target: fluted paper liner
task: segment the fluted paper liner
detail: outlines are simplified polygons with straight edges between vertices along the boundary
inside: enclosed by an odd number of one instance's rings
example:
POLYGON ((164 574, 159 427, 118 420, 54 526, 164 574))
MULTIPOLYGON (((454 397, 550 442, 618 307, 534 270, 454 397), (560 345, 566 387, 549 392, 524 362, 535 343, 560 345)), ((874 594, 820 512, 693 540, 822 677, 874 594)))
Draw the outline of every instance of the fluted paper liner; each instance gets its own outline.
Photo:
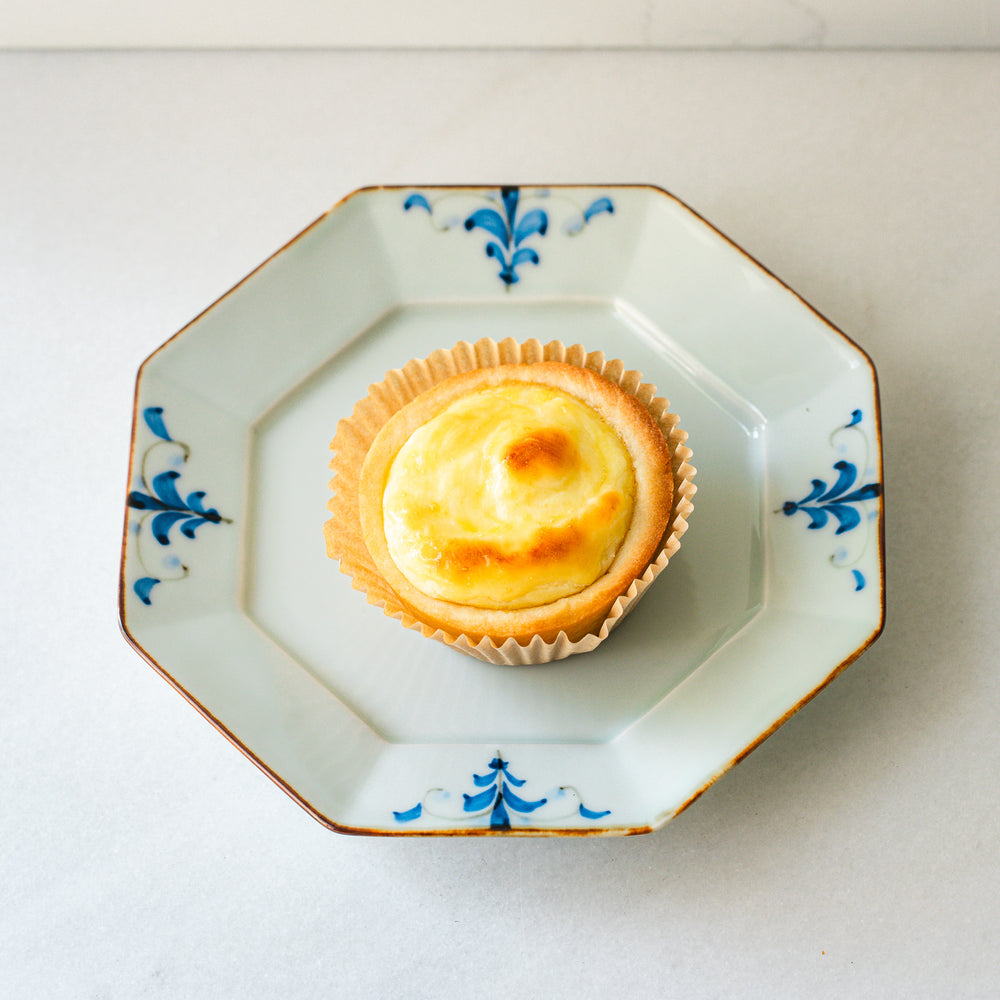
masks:
POLYGON ((441 349, 422 360, 412 360, 401 369, 389 371, 383 382, 370 386, 367 397, 357 403, 350 417, 339 421, 331 446, 334 456, 329 465, 335 475, 329 484, 334 494, 327 506, 333 516, 323 526, 329 558, 340 560, 340 571, 352 578, 352 587, 365 593, 369 603, 382 607, 385 614, 411 629, 476 658, 498 664, 534 664, 548 662, 595 649, 628 614, 679 549, 693 506, 695 468, 690 465, 691 449, 686 446, 687 433, 679 428, 677 415, 669 412, 669 400, 656 396, 655 386, 642 383, 639 372, 626 370, 622 361, 606 359, 602 352, 587 352, 582 346, 532 340, 520 343, 510 337, 498 343, 486 337, 473 344, 462 341, 450 350, 441 349), (536 636, 525 646, 510 638, 498 646, 488 636, 474 644, 469 638, 426 625, 411 614, 377 570, 361 534, 358 495, 360 471, 372 441, 391 416, 417 396, 447 378, 473 369, 555 360, 594 371, 636 397, 658 422, 671 451, 674 488, 671 516, 657 555, 614 603, 599 629, 574 642, 561 632, 552 643, 536 636))

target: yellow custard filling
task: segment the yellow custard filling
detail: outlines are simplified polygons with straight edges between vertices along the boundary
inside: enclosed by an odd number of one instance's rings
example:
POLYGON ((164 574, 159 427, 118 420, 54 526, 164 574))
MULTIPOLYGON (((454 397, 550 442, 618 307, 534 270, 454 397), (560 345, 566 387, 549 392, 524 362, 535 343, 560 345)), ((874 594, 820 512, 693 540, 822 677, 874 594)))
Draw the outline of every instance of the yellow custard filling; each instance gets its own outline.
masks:
POLYGON ((629 452, 615 430, 596 411, 566 392, 541 384, 510 382, 466 394, 413 432, 398 452, 389 469, 383 497, 383 529, 392 560, 411 584, 430 597, 479 608, 516 609, 541 605, 582 591, 608 570, 628 530, 635 500, 635 474, 629 452))

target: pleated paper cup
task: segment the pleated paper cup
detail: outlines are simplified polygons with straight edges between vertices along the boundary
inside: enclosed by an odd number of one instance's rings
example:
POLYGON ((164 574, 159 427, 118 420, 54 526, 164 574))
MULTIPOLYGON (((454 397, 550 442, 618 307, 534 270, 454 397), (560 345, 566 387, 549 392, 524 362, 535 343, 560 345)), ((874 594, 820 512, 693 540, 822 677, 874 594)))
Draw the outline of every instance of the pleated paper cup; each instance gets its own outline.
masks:
POLYGON ((643 383, 639 372, 626 370, 622 361, 608 360, 602 352, 587 352, 582 346, 532 340, 521 343, 511 338, 498 342, 487 337, 472 344, 462 341, 450 350, 443 349, 388 373, 383 381, 369 387, 368 395, 356 404, 350 417, 340 420, 332 443, 330 518, 323 527, 329 558, 339 560, 341 572, 352 578, 352 586, 402 625, 468 655, 496 664, 540 664, 596 649, 633 608, 678 551, 693 508, 695 470, 690 463, 692 453, 677 416, 669 410, 669 400, 656 396, 656 387, 643 383), (475 369, 553 360, 591 370, 622 388, 641 402, 659 425, 671 454, 674 485, 672 510, 656 556, 616 599, 598 629, 572 642, 563 631, 549 643, 536 635, 525 645, 512 638, 495 642, 489 635, 477 641, 464 635, 455 635, 416 619, 379 572, 366 547, 361 528, 358 497, 360 473, 369 448, 384 424, 410 401, 447 378, 475 369))

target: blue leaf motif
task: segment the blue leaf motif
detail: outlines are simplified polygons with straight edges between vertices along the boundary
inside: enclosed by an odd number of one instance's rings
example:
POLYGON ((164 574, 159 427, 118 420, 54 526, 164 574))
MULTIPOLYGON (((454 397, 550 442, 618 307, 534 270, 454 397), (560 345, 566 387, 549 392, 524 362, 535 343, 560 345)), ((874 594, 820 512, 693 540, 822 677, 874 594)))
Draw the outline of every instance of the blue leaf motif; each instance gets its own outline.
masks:
POLYGON ((470 795, 463 793, 464 805, 464 811, 469 812, 477 812, 485 808, 491 804, 496 793, 495 787, 490 787, 484 791, 475 795, 470 795))
POLYGON ((501 195, 510 230, 513 230, 514 222, 517 212, 517 208, 520 196, 520 189, 516 186, 506 186, 501 189, 501 195))
POLYGON ((844 497, 840 498, 842 502, 860 502, 865 500, 874 499, 881 495, 881 486, 877 483, 871 483, 864 486, 844 497))
POLYGON ((161 582, 159 579, 151 577, 142 577, 133 584, 133 590, 140 599, 146 605, 151 605, 151 600, 150 593, 153 587, 161 582))
POLYGON ((426 197, 420 193, 412 193, 404 202, 404 210, 408 211, 414 207, 420 207, 424 209, 430 214, 433 212, 430 204, 426 197))
POLYGON ((518 276, 515 271, 513 262, 508 260, 505 251, 494 241, 490 241, 485 248, 485 252, 487 256, 498 260, 501 265, 498 274, 508 287, 519 280, 518 276))
POLYGON ((597 811, 591 810, 586 807, 581 803, 578 809, 580 815, 584 818, 593 820, 602 818, 610 814, 610 810, 597 811))
POLYGON ((152 488, 165 506, 174 509, 187 509, 178 492, 175 483, 180 474, 172 469, 155 476, 152 481, 152 488))
POLYGON ((861 520, 860 514, 855 508, 839 503, 834 503, 828 505, 825 509, 831 513, 837 520, 840 523, 835 532, 836 535, 840 535, 857 527, 861 520))
POLYGON ((127 503, 128 506, 139 510, 158 510, 163 509, 163 504, 158 500, 140 491, 133 491, 128 494, 127 503))
POLYGON ((857 467, 851 463, 844 461, 839 461, 834 465, 834 469, 839 473, 837 481, 832 488, 819 498, 819 502, 825 502, 837 497, 851 486, 856 481, 857 475, 857 467))
POLYGON ((169 530, 179 521, 186 520, 190 515, 183 511, 165 511, 152 518, 151 529, 154 537, 162 546, 170 545, 169 530))
POLYGON ((484 208, 475 211, 467 217, 464 224, 466 229, 470 231, 477 227, 485 230, 498 238, 506 249, 510 246, 510 240, 507 225, 496 210, 488 208, 484 208))
POLYGON ((190 539, 194 539, 196 529, 206 523, 211 523, 214 519, 203 517, 189 517, 187 521, 180 526, 180 530, 183 535, 190 539))
POLYGON ((790 503, 792 507, 800 506, 811 502, 823 494, 827 487, 825 480, 815 479, 812 482, 812 488, 809 494, 796 504, 790 502, 786 502, 786 509, 790 503))
POLYGON ((401 811, 393 811, 393 815, 398 822, 408 822, 420 817, 422 813, 422 804, 420 803, 407 810, 401 811))
POLYGON ((548 226, 548 215, 541 209, 533 209, 525 214, 516 225, 514 232, 514 245, 517 246, 527 238, 537 233, 540 236, 544 236, 548 226))
POLYGON ((166 429, 163 419, 163 408, 158 406, 153 407, 148 407, 143 410, 143 417, 150 430, 158 437, 164 440, 168 441, 172 440, 166 429))
POLYGON ((866 585, 866 580, 863 574, 858 569, 853 569, 852 572, 855 582, 855 591, 861 591, 866 585))
POLYGON ((494 241, 489 241, 485 248, 485 252, 486 256, 498 259, 505 267, 507 263, 505 250, 499 244, 494 241))
POLYGON ((498 775, 494 772, 493 774, 483 775, 473 774, 473 778, 474 784, 478 787, 493 786, 497 780, 498 775))
POLYGON ((521 264, 527 262, 537 265, 540 259, 538 254, 534 249, 527 247, 521 247, 513 254, 510 267, 515 268, 521 264))
MULTIPOLYGON (((804 507, 800 508, 810 517, 811 522, 808 526, 808 530, 817 530, 823 528, 826 524, 828 520, 828 514, 826 508, 817 508, 804 507)), ((786 515, 795 511, 785 511, 786 515)))
MULTIPOLYGON (((206 495, 206 491, 193 491, 187 496, 185 501, 187 508, 196 513, 201 514, 208 514, 202 503, 206 495)), ((210 513, 216 513, 214 510, 210 513)))
POLYGON ((596 199, 584 210, 583 215, 584 221, 587 222, 596 215, 605 212, 613 214, 614 208, 610 199, 606 197, 601 197, 596 199))
POLYGON ((521 813, 530 813, 546 803, 548 799, 544 798, 534 801, 528 801, 523 799, 511 792, 509 788, 505 788, 503 795, 511 808, 521 813))

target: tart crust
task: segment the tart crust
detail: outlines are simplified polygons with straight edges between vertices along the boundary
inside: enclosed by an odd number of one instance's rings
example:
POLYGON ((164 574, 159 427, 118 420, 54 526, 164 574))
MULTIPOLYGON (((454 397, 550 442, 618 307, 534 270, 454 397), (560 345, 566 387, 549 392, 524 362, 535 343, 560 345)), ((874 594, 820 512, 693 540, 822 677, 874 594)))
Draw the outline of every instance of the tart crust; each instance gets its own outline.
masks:
POLYGON ((617 598, 624 593, 655 556, 668 529, 674 488, 669 449, 658 424, 638 399, 589 369, 560 362, 538 362, 476 369, 453 376, 417 396, 387 421, 370 446, 361 471, 358 494, 361 535, 376 568, 412 615, 424 623, 454 635, 465 635, 474 645, 486 636, 499 646, 511 637, 522 646, 537 636, 549 644, 562 632, 573 642, 598 629, 617 598), (620 436, 632 460, 637 484, 631 522, 610 568, 582 591, 543 605, 511 610, 484 609, 436 599, 420 591, 404 576, 390 556, 383 526, 382 499, 389 471, 396 454, 412 433, 456 400, 476 390, 517 381, 547 385, 576 397, 597 412, 620 436))

